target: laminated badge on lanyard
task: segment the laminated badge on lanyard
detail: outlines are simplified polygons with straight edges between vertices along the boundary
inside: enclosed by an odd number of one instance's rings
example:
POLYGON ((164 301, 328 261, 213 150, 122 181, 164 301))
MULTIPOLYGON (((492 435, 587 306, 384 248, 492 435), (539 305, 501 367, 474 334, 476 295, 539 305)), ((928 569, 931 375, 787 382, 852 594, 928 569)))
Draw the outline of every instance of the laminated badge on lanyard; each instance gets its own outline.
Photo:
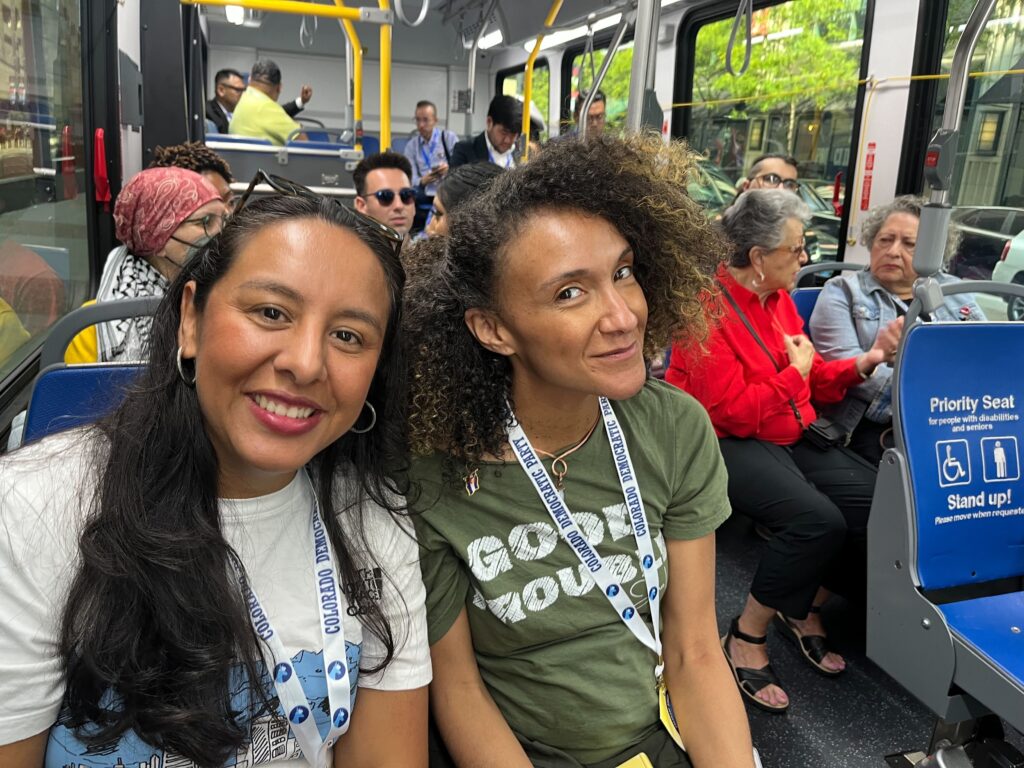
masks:
POLYGON ((274 662, 272 677, 277 694, 292 731, 305 757, 314 768, 329 768, 331 748, 349 727, 351 691, 339 598, 340 591, 333 550, 324 527, 315 491, 309 481, 310 490, 313 500, 311 522, 314 557, 313 567, 323 643, 323 660, 331 718, 330 727, 326 740, 322 740, 311 709, 311 704, 279 636, 244 575, 233 562, 249 611, 254 630, 269 650, 274 662))
POLYGON ((537 493, 559 531, 633 635, 659 657, 654 673, 659 698, 660 719, 671 737, 680 748, 684 748, 663 676, 662 645, 660 635, 660 591, 651 535, 643 502, 633 466, 623 434, 609 401, 602 396, 599 400, 601 412, 640 557, 652 617, 653 633, 649 630, 623 586, 616 582, 602 558, 588 542, 564 501, 557 492, 547 472, 517 419, 509 430, 509 442, 520 464, 530 479, 537 493))

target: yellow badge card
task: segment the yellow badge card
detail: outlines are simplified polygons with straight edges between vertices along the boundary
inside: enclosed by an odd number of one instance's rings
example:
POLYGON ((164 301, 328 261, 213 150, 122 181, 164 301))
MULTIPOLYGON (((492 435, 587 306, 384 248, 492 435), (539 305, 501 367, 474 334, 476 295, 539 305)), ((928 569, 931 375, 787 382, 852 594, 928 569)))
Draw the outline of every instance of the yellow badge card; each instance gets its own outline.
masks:
POLYGON ((626 761, 615 767, 617 768, 653 768, 653 764, 645 753, 641 753, 626 761))
POLYGON ((658 684, 659 700, 660 720, 677 746, 685 751, 685 747, 681 738, 671 701, 666 685, 663 681, 658 684))

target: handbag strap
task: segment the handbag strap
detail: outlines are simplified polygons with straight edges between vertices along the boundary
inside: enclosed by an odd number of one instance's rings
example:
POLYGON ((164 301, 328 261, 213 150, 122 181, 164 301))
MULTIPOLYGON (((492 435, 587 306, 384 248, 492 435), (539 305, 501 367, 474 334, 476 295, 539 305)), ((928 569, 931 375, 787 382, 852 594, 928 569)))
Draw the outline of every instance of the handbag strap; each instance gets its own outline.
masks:
MULTIPOLYGON (((726 287, 720 280, 716 280, 717 284, 737 315, 743 323, 748 331, 772 362, 777 372, 781 373, 783 367, 779 365, 778 361, 757 332, 751 322, 726 287)), ((793 398, 790 398, 788 402, 801 429, 805 428, 802 416, 793 398)))

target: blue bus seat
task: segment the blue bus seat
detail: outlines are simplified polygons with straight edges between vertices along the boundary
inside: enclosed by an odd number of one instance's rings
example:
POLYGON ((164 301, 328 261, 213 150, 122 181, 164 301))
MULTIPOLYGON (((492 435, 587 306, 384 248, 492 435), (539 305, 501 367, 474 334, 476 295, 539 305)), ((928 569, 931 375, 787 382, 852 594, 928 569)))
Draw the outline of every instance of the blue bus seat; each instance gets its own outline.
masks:
POLYGON ((93 422, 112 411, 121 401, 144 367, 142 363, 116 364, 96 364, 69 366, 61 364, 49 367, 40 374, 34 385, 25 422, 23 441, 27 443, 54 433, 93 422))
POLYGON ((1024 481, 1021 474, 1024 445, 1024 388, 1021 384, 1016 360, 1024 342, 1024 326, 1014 323, 914 323, 904 332, 892 384, 895 446, 882 456, 868 528, 868 656, 943 719, 954 723, 994 712, 1019 730, 1024 728, 1024 579, 1024 481))
POLYGON ((805 334, 810 338, 810 319, 817 301, 822 289, 819 287, 797 287, 791 293, 791 297, 803 322, 805 334))
POLYGON ((404 154, 405 148, 409 141, 410 141, 415 137, 407 135, 408 136, 394 137, 392 139, 392 151, 400 154, 404 154))
POLYGON ((223 143, 240 144, 256 144, 268 146, 273 146, 272 142, 267 139, 228 134, 212 133, 206 134, 206 142, 214 141, 223 143))
POLYGON ((41 372, 34 383, 26 417, 22 442, 29 442, 53 433, 94 421, 113 410, 123 399, 124 395, 144 367, 142 363, 103 363, 68 366, 63 361, 64 353, 71 340, 83 329, 101 322, 155 313, 160 301, 159 296, 120 301, 102 302, 80 308, 63 317, 53 326, 41 352, 40 361, 41 372))
POLYGON ((811 338, 810 327, 810 320, 822 289, 820 286, 801 286, 801 282, 810 275, 824 273, 863 269, 863 265, 834 261, 825 261, 808 264, 800 269, 797 275, 794 288, 791 292, 791 297, 803 322, 805 335, 811 338))

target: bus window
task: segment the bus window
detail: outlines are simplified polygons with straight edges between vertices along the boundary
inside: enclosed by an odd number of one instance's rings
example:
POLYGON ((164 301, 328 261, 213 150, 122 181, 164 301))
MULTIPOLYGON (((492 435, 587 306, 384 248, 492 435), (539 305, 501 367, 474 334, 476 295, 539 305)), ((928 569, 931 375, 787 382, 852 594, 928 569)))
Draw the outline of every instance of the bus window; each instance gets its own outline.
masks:
MULTIPOLYGON (((866 0, 790 0, 754 12, 751 60, 747 73, 735 78, 725 69, 725 55, 733 21, 731 17, 703 24, 697 31, 694 49, 692 92, 688 137, 689 144, 738 183, 745 178, 753 160, 766 152, 795 156, 820 243, 832 257, 839 239, 839 219, 828 204, 819 204, 821 193, 830 198, 836 173, 846 171, 850 158, 864 26, 866 0)), ((733 64, 737 70, 743 59, 742 35, 734 51, 733 64)))
POLYGON ((86 299, 89 286, 89 263, 86 218, 81 31, 80 4, 55 0, 0 0, 0 255, 0 380, 6 379, 42 341, 55 321, 86 299))
MULTIPOLYGON (((549 113, 549 92, 550 74, 546 60, 539 59, 535 62, 533 76, 531 102, 544 118, 546 128, 550 124, 549 113)), ((498 78, 499 92, 506 95, 522 98, 524 94, 524 87, 525 73, 522 67, 517 67, 512 70, 499 73, 498 78)), ((546 129, 541 136, 542 142, 549 137, 546 129)))
MULTIPOLYGON (((633 49, 633 41, 621 44, 599 89, 606 95, 606 117, 605 130, 619 130, 625 121, 628 105, 633 49)), ((592 79, 590 56, 580 53, 572 59, 572 72, 569 112, 570 117, 581 90, 588 90, 592 79)), ((607 52, 607 48, 595 50, 593 60, 593 70, 595 74, 600 68, 607 52)), ((571 124, 563 127, 563 132, 573 128, 571 124)))
MULTIPOLYGON (((962 278, 993 279, 1009 282, 1024 282, 1024 186, 1024 116, 1020 91, 1024 80, 1022 74, 1008 74, 1005 70, 1019 70, 1024 56, 1024 16, 1020 15, 1020 0, 999 0, 978 42, 970 67, 971 71, 986 74, 969 78, 950 200, 955 207, 953 218, 960 226, 964 237, 948 269, 962 278)), ((948 73, 955 47, 973 4, 951 3, 945 22, 941 73, 948 73)), ((1006 319, 1008 305, 999 298, 979 295, 979 302, 990 318, 1006 319)), ((940 126, 948 81, 939 81, 929 136, 940 126)), ((1023 319, 1019 306, 1014 319, 1023 319)), ((923 179, 919 188, 925 192, 923 179)))

